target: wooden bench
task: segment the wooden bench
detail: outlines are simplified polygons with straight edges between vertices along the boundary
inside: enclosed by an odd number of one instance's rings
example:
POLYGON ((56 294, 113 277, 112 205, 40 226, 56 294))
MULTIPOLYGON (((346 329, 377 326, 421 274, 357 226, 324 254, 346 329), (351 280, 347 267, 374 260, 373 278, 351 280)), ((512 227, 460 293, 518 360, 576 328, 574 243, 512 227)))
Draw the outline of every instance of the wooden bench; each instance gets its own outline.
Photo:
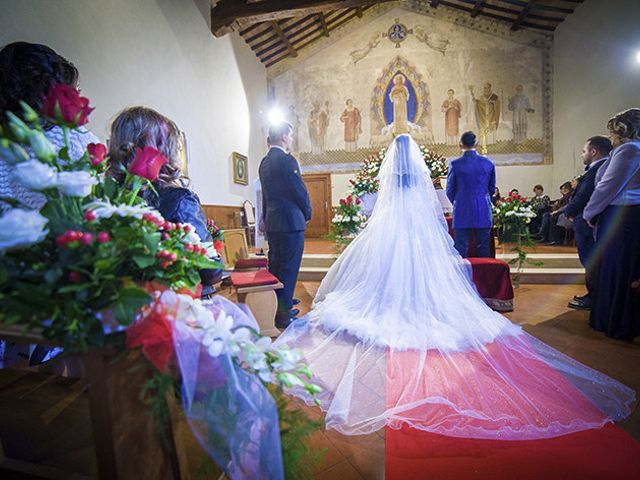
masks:
POLYGON ((277 297, 274 290, 283 288, 283 284, 273 275, 265 269, 251 271, 233 272, 231 275, 231 284, 237 294, 237 301, 246 305, 250 310, 254 316, 260 328, 260 334, 272 337, 278 336, 280 332, 275 326, 275 317, 277 310, 277 297))

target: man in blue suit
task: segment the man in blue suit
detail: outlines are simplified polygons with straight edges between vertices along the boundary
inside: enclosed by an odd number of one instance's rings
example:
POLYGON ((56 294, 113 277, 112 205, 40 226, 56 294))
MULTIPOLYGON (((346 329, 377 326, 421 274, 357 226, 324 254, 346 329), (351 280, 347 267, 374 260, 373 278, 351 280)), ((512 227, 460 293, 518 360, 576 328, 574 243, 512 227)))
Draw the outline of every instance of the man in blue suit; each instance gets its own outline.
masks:
POLYGON ((479 155, 476 150, 477 141, 476 135, 469 131, 462 134, 460 141, 460 147, 463 152, 462 156, 450 162, 446 188, 447 196, 453 205, 453 227, 455 231, 455 247, 463 257, 467 258, 471 233, 475 232, 478 257, 490 257, 489 243, 492 220, 491 197, 496 187, 495 164, 489 159, 479 155))
POLYGON ((276 291, 278 296, 278 312, 276 318, 276 327, 285 329, 295 317, 299 310, 293 310, 293 296, 303 253, 306 224, 311 218, 311 205, 307 189, 302 179, 299 166, 295 158, 288 153, 292 143, 292 125, 282 122, 269 128, 269 140, 271 148, 260 164, 259 171, 263 200, 263 222, 269 247, 269 271, 283 283, 284 288, 276 291))
POLYGON ((567 306, 577 309, 591 309, 591 298, 590 294, 593 288, 594 278, 593 252, 595 247, 593 230, 582 217, 583 212, 595 188, 595 180, 597 172, 609 157, 612 147, 611 141, 606 136, 595 136, 588 139, 583 147, 582 156, 585 167, 585 172, 580 179, 565 210, 565 215, 573 220, 572 226, 574 231, 576 244, 580 261, 585 269, 585 280, 587 291, 585 296, 576 296, 567 306))

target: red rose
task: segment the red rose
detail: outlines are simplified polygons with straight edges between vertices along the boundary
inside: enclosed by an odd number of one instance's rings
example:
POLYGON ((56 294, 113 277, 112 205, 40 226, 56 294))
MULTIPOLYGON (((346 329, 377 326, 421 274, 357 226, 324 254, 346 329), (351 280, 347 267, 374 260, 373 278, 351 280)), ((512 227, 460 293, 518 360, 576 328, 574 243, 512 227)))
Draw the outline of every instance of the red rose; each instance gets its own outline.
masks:
POLYGON ((90 143, 87 147, 88 152, 90 156, 90 161, 93 166, 97 166, 104 162, 107 152, 107 147, 102 144, 90 143))
POLYGON ((88 116, 94 110, 89 105, 89 101, 86 97, 82 97, 76 89, 66 84, 53 84, 43 101, 42 109, 42 113, 46 116, 70 127, 82 126, 88 122, 88 116))
POLYGON ((221 253, 224 247, 224 242, 223 242, 219 240, 215 240, 213 244, 215 250, 219 253, 221 253))
POLYGON ((147 179, 153 183, 158 178, 161 167, 167 163, 167 159, 157 150, 148 146, 143 149, 137 148, 135 153, 135 157, 129 168, 129 172, 133 174, 147 179))
POLYGON ((344 199, 340 199, 340 205, 346 205, 346 201, 344 199))
POLYGON ((164 372, 167 370, 169 362, 174 354, 173 333, 172 325, 167 318, 167 313, 161 304, 156 304, 142 320, 127 328, 126 333, 126 343, 128 348, 142 347, 142 352, 147 358, 159 371, 164 372))

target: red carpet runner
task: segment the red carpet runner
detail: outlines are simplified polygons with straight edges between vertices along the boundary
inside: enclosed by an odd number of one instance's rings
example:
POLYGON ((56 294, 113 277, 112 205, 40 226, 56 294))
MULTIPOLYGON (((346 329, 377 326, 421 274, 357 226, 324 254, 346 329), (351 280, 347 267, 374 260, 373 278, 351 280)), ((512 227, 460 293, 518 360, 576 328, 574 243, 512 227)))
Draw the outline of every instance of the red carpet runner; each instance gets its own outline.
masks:
MULTIPOLYGON (((386 427, 386 448, 385 479, 390 480, 412 480, 417 479, 440 480, 597 480, 640 480, 640 444, 620 428, 608 423, 602 428, 589 430, 547 439, 510 441, 474 439, 444 436, 415 429, 405 424, 400 430, 386 427)), ((426 357, 412 352, 387 353, 387 372, 386 401, 389 407, 405 402, 411 404, 411 395, 421 398, 441 396, 459 402, 455 394, 466 395, 473 403, 472 408, 481 412, 484 397, 478 392, 491 391, 511 394, 508 384, 482 388, 481 383, 491 380, 491 374, 482 369, 484 357, 469 352, 443 356, 433 354, 426 357), (423 360, 425 371, 431 372, 428 383, 425 378, 422 385, 408 385, 409 372, 415 372, 423 360), (455 375, 457 370, 474 373, 468 383, 455 375), (464 384, 477 393, 461 389, 451 389, 451 384, 464 384), (448 368, 449 363, 456 365, 455 369, 448 368)), ((526 372, 547 368, 550 382, 555 385, 565 382, 562 377, 543 363, 513 356, 507 339, 487 345, 486 353, 492 360, 491 364, 511 365, 514 370, 513 375, 522 380, 521 388, 526 396, 544 403, 546 398, 553 399, 553 391, 527 377, 526 372), (528 370, 519 371, 517 366, 529 362, 528 370), (543 395, 545 389, 550 391, 547 396, 543 395)), ((416 407, 410 418, 423 418, 433 425, 455 415, 444 406, 426 404, 416 407)), ((580 401, 589 402, 576 391, 574 405, 552 411, 562 421, 573 411, 588 412, 584 405, 579 408, 580 401)), ((567 384, 563 390, 570 392, 571 385, 567 384)), ((600 412, 594 408, 594 415, 601 416, 600 412)))
POLYGON ((400 430, 386 429, 386 480, 410 480, 417 479, 440 480, 575 480, 635 480, 640 478, 640 446, 625 432, 615 425, 609 424, 602 429, 585 431, 545 440, 507 442, 494 440, 479 440, 448 437, 428 433, 405 426, 400 430))

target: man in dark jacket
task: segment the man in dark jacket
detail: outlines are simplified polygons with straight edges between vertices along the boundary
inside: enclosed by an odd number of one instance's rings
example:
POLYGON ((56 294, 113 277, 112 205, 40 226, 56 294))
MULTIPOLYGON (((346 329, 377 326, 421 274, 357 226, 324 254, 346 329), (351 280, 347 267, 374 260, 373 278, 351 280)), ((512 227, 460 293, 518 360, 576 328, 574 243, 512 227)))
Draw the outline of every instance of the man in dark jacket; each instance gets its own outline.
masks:
POLYGON ((477 141, 474 132, 464 132, 460 140, 460 147, 463 152, 462 156, 450 162, 446 186, 446 193, 453 206, 453 227, 455 231, 455 247, 463 258, 468 256, 470 234, 475 231, 478 257, 490 257, 489 241, 492 224, 492 218, 491 197, 496 189, 495 164, 489 159, 479 155, 476 150, 477 141))
POLYGON ((587 291, 585 296, 576 296, 567 306, 578 309, 589 309, 591 304, 590 294, 593 288, 594 266, 594 255, 595 243, 592 229, 582 217, 583 211, 595 188, 595 179, 597 172, 609 156, 612 146, 611 142, 606 136, 595 136, 588 139, 583 147, 582 156, 585 167, 585 172, 579 181, 568 205, 565 210, 565 215, 573 220, 573 227, 579 258, 585 269, 585 280, 587 291))
POLYGON ((278 312, 276 318, 276 327, 285 329, 298 312, 292 309, 294 291, 303 254, 306 224, 311 218, 311 206, 309 196, 301 175, 299 166, 295 158, 288 153, 292 142, 292 126, 285 122, 269 127, 269 137, 271 148, 260 164, 259 173, 263 198, 263 222, 269 246, 269 271, 283 283, 284 288, 276 291, 278 296, 278 312))

